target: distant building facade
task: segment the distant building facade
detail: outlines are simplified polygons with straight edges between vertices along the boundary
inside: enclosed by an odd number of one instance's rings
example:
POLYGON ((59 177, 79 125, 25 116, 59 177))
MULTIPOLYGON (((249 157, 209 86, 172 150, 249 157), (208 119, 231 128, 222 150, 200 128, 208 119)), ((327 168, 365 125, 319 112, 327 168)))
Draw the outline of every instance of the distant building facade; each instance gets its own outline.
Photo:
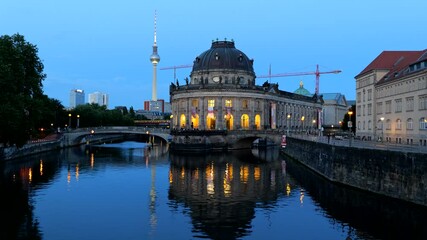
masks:
POLYGON ((74 89, 70 91, 70 107, 71 109, 74 108, 79 105, 84 105, 85 103, 85 95, 84 90, 78 89, 74 89))
POLYGON ((323 103, 322 113, 323 119, 323 127, 341 127, 342 121, 344 117, 348 112, 350 107, 344 95, 340 93, 322 93, 323 103))
MULTIPOLYGON (((337 132, 341 126, 344 117, 351 105, 349 105, 344 95, 340 93, 323 93, 319 95, 321 95, 322 101, 322 111, 320 117, 320 123, 324 129, 335 129, 337 132)), ((304 88, 303 82, 301 80, 299 88, 294 91, 294 93, 306 96, 314 96, 308 90, 304 88)))
POLYGON ((148 101, 144 101, 144 110, 147 111, 159 112, 163 113, 165 109, 164 110, 165 102, 163 99, 159 99, 155 101, 154 100, 148 101))
POLYGON ((106 106, 108 109, 109 96, 108 94, 99 92, 96 92, 88 94, 88 103, 93 104, 97 104, 101 106, 106 106))
POLYGON ((427 145, 427 49, 420 51, 384 51, 356 76, 356 134, 361 137, 368 140, 376 140, 380 139, 394 143, 427 145))

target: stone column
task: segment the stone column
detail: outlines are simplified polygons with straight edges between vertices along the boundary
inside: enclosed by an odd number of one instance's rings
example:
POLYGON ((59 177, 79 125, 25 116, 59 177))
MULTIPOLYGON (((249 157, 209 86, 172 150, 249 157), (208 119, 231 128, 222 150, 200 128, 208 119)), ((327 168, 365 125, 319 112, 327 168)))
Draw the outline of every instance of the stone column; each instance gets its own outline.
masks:
POLYGON ((218 102, 218 104, 215 108, 217 109, 216 122, 216 129, 221 129, 221 130, 225 129, 224 116, 223 112, 225 109, 223 102, 222 103, 223 99, 222 97, 218 97, 216 101, 218 102))
POLYGON ((199 124, 199 129, 204 130, 206 130, 206 123, 205 125, 207 110, 208 112, 207 106, 205 102, 206 101, 205 97, 201 97, 200 99, 199 97, 199 107, 200 111, 199 118, 200 123, 199 124))

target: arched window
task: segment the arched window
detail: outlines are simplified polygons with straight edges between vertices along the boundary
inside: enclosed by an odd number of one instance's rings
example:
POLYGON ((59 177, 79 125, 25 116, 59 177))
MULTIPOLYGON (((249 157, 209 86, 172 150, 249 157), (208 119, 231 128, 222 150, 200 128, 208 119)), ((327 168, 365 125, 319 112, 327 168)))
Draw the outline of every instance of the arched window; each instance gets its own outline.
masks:
POLYGON ((419 123, 419 129, 422 130, 427 130, 427 119, 423 117, 424 118, 420 118, 419 123))
POLYGON ((249 116, 247 114, 243 114, 241 117, 241 125, 242 129, 249 129, 249 116))
POLYGON ((386 121, 386 129, 389 130, 391 129, 391 121, 392 120, 388 119, 386 121))
POLYGON ((207 117, 206 125, 206 129, 213 130, 216 128, 216 119, 213 113, 209 113, 207 117))
POLYGON ((402 126, 402 121, 399 119, 397 119, 396 122, 396 130, 401 130, 402 126))
POLYGON ((261 128, 261 118, 259 114, 258 113, 255 117, 255 126, 256 130, 260 130, 261 128))
POLYGON ((229 130, 233 130, 233 123, 234 118, 232 114, 229 113, 224 116, 226 129, 229 130))
POLYGON ((181 128, 185 128, 186 126, 186 118, 184 114, 181 114, 180 119, 180 126, 181 128))
POLYGON ((383 125, 384 127, 383 122, 384 121, 378 120, 377 123, 377 129, 381 129, 379 130, 383 129, 383 125))
POLYGON ((413 120, 414 119, 411 118, 407 119, 407 125, 406 123, 407 130, 413 130, 413 120))
POLYGON ((197 114, 192 114, 191 117, 191 128, 194 129, 198 129, 199 127, 199 115, 197 114))

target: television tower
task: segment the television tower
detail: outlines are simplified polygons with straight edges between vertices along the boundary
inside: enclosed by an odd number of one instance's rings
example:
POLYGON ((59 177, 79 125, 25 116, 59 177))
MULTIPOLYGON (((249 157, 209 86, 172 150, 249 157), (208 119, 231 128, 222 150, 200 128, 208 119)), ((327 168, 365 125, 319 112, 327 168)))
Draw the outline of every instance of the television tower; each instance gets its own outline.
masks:
POLYGON ((151 56, 150 55, 150 60, 153 65, 153 70, 152 89, 152 101, 157 101, 157 65, 160 60, 160 56, 158 55, 156 37, 156 12, 155 10, 154 19, 154 37, 153 52, 151 56))

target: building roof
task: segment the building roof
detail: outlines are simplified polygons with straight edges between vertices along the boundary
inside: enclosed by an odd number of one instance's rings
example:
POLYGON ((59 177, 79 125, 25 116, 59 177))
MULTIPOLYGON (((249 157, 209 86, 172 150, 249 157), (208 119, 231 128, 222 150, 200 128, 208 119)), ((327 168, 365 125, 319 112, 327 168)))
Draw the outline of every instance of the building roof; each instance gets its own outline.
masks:
POLYGON ((344 95, 340 93, 322 93, 322 98, 323 96, 324 103, 329 104, 341 105, 346 106, 348 105, 344 95))
POLYGON ((194 60, 193 67, 193 72, 197 71, 216 70, 240 70, 247 71, 251 75, 255 76, 253 65, 253 60, 248 58, 245 53, 235 48, 234 41, 228 41, 213 41, 210 49, 205 51, 201 54, 194 60))
POLYGON ((388 70, 388 72, 381 81, 389 80, 394 79, 400 77, 409 73, 409 71, 404 71, 412 64, 427 59, 427 49, 420 51, 384 51, 379 55, 363 70, 354 78, 356 78, 369 72, 375 70, 388 70))
POLYGON ((308 90, 303 87, 303 83, 301 80, 300 85, 300 87, 293 92, 296 94, 302 95, 310 97, 314 95, 312 94, 308 91, 308 90))

